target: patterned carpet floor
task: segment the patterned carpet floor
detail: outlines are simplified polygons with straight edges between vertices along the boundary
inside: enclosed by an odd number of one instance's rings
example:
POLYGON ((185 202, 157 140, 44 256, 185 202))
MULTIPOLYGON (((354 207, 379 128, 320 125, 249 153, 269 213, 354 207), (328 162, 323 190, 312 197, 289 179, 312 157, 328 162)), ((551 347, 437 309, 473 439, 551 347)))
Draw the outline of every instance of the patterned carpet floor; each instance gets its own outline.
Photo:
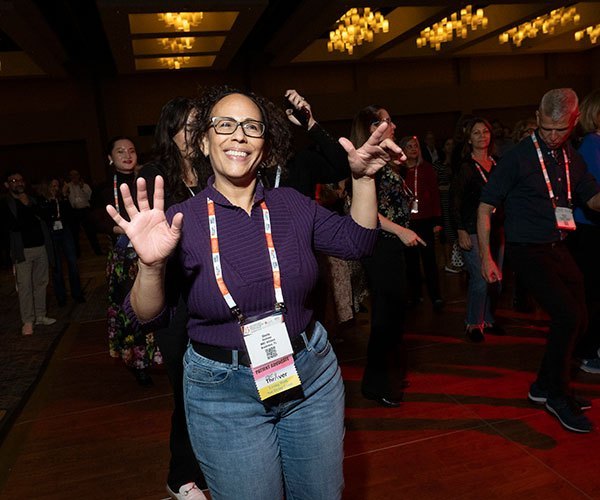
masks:
POLYGON ((22 337, 18 298, 11 268, 0 268, 0 441, 2 440, 39 379, 59 340, 70 324, 104 318, 106 314, 107 303, 106 296, 106 286, 102 270, 105 264, 105 257, 83 256, 80 262, 80 269, 82 284, 87 301, 81 305, 70 300, 65 307, 58 307, 50 285, 48 289, 47 300, 47 316, 58 319, 55 324, 48 326, 36 326, 33 336, 22 337))

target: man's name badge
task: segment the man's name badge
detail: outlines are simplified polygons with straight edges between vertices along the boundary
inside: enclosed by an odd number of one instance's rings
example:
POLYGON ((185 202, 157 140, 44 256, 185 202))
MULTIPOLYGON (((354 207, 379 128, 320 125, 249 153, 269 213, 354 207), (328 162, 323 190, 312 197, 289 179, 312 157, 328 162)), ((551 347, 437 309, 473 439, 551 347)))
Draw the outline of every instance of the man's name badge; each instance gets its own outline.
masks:
POLYGON ((59 220, 55 220, 53 224, 53 230, 55 231, 62 230, 63 228, 62 222, 59 220))
POLYGON ((565 207, 556 207, 555 209, 556 225, 558 229, 566 231, 572 231, 576 230, 576 225, 573 217, 573 213, 572 209, 565 207))
POLYGON ((260 397, 263 401, 275 395, 302 385, 294 363, 293 350, 282 313, 274 313, 260 319, 252 320, 242 324, 242 333, 246 348, 249 355, 254 379, 260 397))

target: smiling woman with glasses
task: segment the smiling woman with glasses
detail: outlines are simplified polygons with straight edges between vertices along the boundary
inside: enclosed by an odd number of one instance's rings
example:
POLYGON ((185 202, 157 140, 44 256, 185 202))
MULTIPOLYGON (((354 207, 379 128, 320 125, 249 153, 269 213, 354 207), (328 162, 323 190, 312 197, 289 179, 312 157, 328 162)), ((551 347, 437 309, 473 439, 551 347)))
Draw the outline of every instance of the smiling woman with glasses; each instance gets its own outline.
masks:
POLYGON ((172 207, 164 215, 162 179, 158 176, 151 210, 143 179, 137 180, 139 212, 131 200, 125 204, 132 223, 124 221, 112 207, 107 210, 130 237, 140 257, 140 271, 126 307, 133 321, 151 331, 169 319, 173 288, 182 293, 190 314, 186 329, 190 340, 184 359, 184 399, 190 439, 213 498, 340 499, 343 485, 344 390, 339 367, 323 326, 314 320, 310 297, 319 274, 314 250, 345 259, 357 259, 370 252, 378 234, 374 174, 401 150, 384 136, 388 125, 382 123, 358 152, 347 139, 340 139, 352 169, 353 199, 349 217, 332 213, 291 188, 266 189, 258 179, 258 169, 284 164, 290 150, 290 137, 284 113, 262 97, 224 87, 211 88, 200 98, 193 144, 200 150, 199 159, 213 168, 205 188, 193 198, 172 207), (236 471, 236 481, 231 480, 231 471, 236 471))
POLYGON ((211 117, 211 124, 217 134, 224 135, 230 135, 236 132, 239 126, 241 126, 243 132, 247 137, 258 138, 263 137, 265 130, 265 124, 262 122, 254 120, 246 120, 240 122, 230 117, 211 117))

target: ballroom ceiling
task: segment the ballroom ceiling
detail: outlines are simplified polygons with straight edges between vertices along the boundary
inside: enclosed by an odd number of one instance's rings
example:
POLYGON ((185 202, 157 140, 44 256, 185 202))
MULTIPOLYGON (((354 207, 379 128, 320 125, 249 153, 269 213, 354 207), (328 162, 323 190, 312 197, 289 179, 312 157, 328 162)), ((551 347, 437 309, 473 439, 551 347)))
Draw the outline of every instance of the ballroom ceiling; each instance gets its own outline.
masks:
POLYGON ((0 0, 0 78, 106 76, 191 69, 228 70, 258 64, 269 67, 326 63, 340 64, 415 59, 478 57, 540 53, 575 52, 591 50, 600 43, 584 32, 580 41, 576 41, 575 33, 600 24, 600 0, 567 3, 552 1, 497 1, 472 4, 472 14, 482 13, 486 20, 473 30, 463 22, 466 36, 456 37, 436 48, 427 45, 419 48, 416 43, 422 31, 445 18, 447 29, 454 12, 458 21, 468 3, 443 0, 415 1, 375 1, 356 4, 335 0, 44 0, 0 0), (328 50, 329 31, 336 28, 336 21, 351 7, 367 7, 382 13, 389 22, 389 31, 375 34, 372 42, 354 47, 353 54, 328 50), (514 42, 500 43, 499 36, 505 32, 562 7, 571 15, 546 35, 540 28, 535 37, 526 37, 518 47, 514 42), (179 31, 158 15, 167 12, 201 13, 190 19, 189 31, 179 31))

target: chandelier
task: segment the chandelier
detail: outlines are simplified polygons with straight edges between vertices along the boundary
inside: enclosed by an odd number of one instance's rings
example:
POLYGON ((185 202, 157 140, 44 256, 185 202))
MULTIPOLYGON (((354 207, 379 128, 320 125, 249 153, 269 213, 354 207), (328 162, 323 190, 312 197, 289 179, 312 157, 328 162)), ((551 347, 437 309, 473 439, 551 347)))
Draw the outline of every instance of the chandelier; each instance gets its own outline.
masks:
POLYGON ((523 41, 528 38, 534 38, 540 34, 553 34, 556 27, 565 25, 571 23, 578 24, 580 20, 580 16, 577 12, 575 7, 563 7, 553 10, 549 13, 538 17, 528 22, 519 25, 499 35, 499 40, 500 44, 506 43, 510 40, 516 47, 520 47, 523 41))
POLYGON ((337 20, 338 26, 336 30, 330 31, 327 46, 329 52, 336 50, 342 52, 346 51, 352 56, 354 47, 358 45, 362 45, 363 41, 369 42, 373 41, 374 33, 382 32, 387 33, 389 30, 389 21, 379 12, 374 12, 368 7, 363 8, 353 8, 347 11, 341 18, 337 20))
POLYGON ((192 49, 195 39, 194 37, 178 37, 176 38, 162 38, 158 39, 158 43, 164 48, 169 50, 174 53, 179 53, 192 49))
POLYGON ((170 57, 160 58, 161 65, 165 66, 171 70, 179 70, 184 66, 190 63, 190 57, 186 56, 180 56, 178 57, 170 57))
POLYGON ((451 13, 450 18, 446 17, 421 31, 420 36, 416 41, 417 47, 422 48, 428 45, 438 51, 441 49, 441 44, 452 41, 454 37, 466 39, 469 27, 473 32, 480 26, 485 29, 488 24, 488 18, 485 17, 483 9, 479 8, 473 13, 472 5, 468 5, 458 12, 451 13))
POLYGON ((160 22, 164 22, 167 26, 183 32, 190 32, 191 28, 194 28, 199 25, 203 18, 203 12, 168 12, 166 13, 159 13, 158 18, 160 22))
POLYGON ((596 44, 598 39, 600 36, 600 24, 594 26, 589 26, 585 29, 580 31, 575 32, 575 40, 579 42, 583 39, 586 34, 588 35, 592 44, 596 44))

